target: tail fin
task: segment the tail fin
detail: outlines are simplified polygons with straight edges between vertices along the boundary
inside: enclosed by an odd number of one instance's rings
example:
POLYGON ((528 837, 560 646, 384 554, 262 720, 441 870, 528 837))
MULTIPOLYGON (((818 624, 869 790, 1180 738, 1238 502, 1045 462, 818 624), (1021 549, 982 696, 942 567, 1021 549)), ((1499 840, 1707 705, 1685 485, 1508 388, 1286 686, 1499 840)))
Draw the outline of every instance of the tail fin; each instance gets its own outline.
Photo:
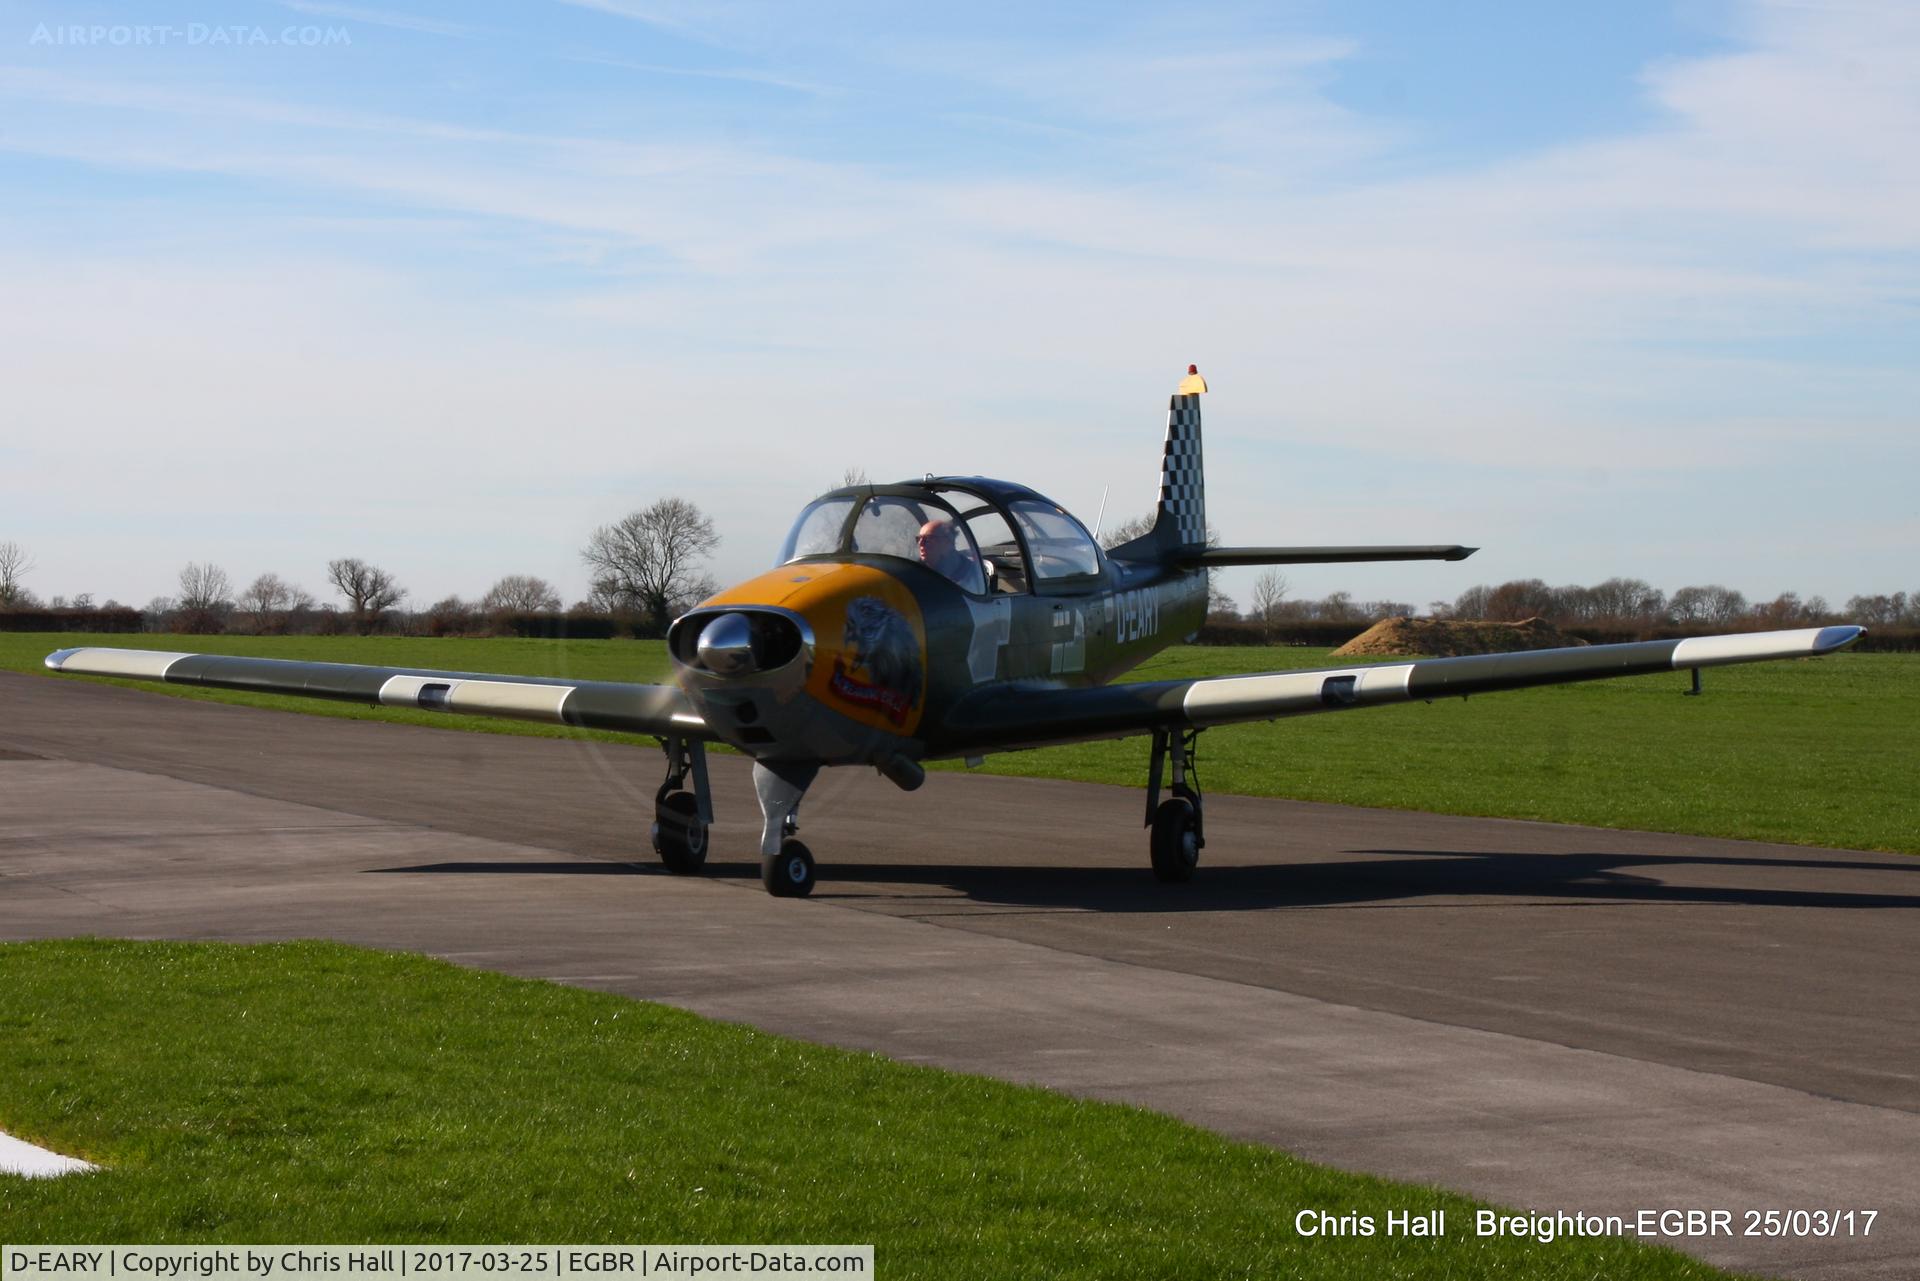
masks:
POLYGON ((1205 546, 1206 530, 1200 399, 1198 392, 1174 395, 1170 400, 1168 429, 1164 448, 1160 497, 1154 530, 1165 549, 1205 546))
POLYGON ((1402 545, 1209 547, 1205 507, 1200 402, 1208 386, 1192 365, 1170 402, 1158 505, 1153 526, 1144 534, 1109 550, 1108 555, 1120 560, 1159 561, 1187 568, 1285 564, 1352 563, 1415 560, 1462 560, 1478 549, 1459 545, 1402 545))
POLYGON ((1168 424, 1164 446, 1159 498, 1153 525, 1147 533, 1110 551, 1110 555, 1123 559, 1169 559, 1205 548, 1207 540, 1201 424, 1200 397, 1207 387, 1192 365, 1180 391, 1170 398, 1168 424))

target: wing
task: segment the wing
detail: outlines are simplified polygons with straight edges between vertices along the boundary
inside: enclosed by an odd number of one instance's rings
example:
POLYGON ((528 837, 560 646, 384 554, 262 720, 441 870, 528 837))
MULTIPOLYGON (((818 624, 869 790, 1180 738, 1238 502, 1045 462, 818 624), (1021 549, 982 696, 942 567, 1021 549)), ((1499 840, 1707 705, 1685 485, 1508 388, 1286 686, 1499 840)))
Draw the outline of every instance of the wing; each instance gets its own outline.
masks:
POLYGON ((517 719, 585 728, 704 739, 715 738, 677 687, 540 677, 514 676, 112 648, 79 648, 56 651, 45 659, 46 666, 57 672, 154 680, 159 682, 311 697, 368 704, 517 719))
POLYGON ((1351 708, 1476 694, 1527 687, 1832 653, 1854 642, 1865 630, 1852 625, 1731 635, 1419 660, 1339 669, 1315 669, 1074 689, 998 686, 960 700, 946 722, 954 745, 941 744, 946 755, 1138 734, 1165 728, 1195 728, 1351 708))

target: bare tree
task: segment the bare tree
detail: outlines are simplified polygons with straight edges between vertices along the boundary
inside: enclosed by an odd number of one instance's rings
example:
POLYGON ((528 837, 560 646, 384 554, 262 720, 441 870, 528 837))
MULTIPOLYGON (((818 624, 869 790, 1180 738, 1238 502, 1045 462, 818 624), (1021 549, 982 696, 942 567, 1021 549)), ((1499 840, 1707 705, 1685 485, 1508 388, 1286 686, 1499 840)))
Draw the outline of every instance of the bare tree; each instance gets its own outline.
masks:
POLYGON ((1492 588, 1486 585, 1476 585, 1462 593, 1455 599, 1451 611, 1451 617, 1464 620, 1485 620, 1488 616, 1487 610, 1492 593, 1492 588))
POLYGON ((456 595, 446 597, 430 606, 426 612, 425 622, 428 635, 436 637, 461 635, 473 630, 475 622, 475 611, 473 606, 456 595))
POLYGON ((1102 529, 1099 535, 1099 542, 1103 548, 1109 550, 1144 535, 1152 529, 1157 517, 1157 512, 1147 512, 1119 522, 1110 527, 1102 529))
POLYGON ((1663 592, 1638 579, 1613 577, 1588 589, 1595 618, 1632 622, 1650 622, 1664 617, 1667 611, 1667 601, 1663 592))
POLYGON ((21 580, 33 567, 33 562, 25 550, 12 541, 0 542, 0 608, 11 608, 29 604, 28 594, 21 580))
POLYGON ((1321 620, 1331 622, 1347 622, 1359 620, 1362 616, 1350 593, 1343 591, 1334 591, 1327 596, 1319 603, 1318 616, 1321 620))
POLYGON ((1268 569, 1260 574, 1255 581, 1250 598, 1249 617, 1254 620, 1270 623, 1276 621, 1281 606, 1290 587, 1288 579, 1276 570, 1268 569))
POLYGON ((840 489, 862 487, 872 485, 868 475, 863 467, 853 465, 845 468, 842 476, 838 482, 829 486, 823 493, 840 489))
POLYGON ((638 610, 657 631, 663 631, 679 610, 712 590, 711 581, 698 568, 698 561, 716 547, 720 540, 711 522, 692 502, 670 496, 593 532, 581 557, 594 572, 594 595, 614 607, 638 610))
POLYGON ((231 583, 225 571, 210 563, 189 562, 179 574, 179 595, 177 599, 178 623, 180 630, 191 633, 206 633, 220 631, 233 604, 231 583))
POLYGON ((1674 592, 1668 604, 1669 616, 1678 623, 1724 626, 1733 624, 1748 612, 1748 603, 1742 593, 1717 584, 1700 586, 1686 586, 1674 592))
POLYGON ((1857 595, 1849 599, 1844 612, 1849 621, 1865 625, 1899 625, 1909 613, 1909 599, 1907 593, 1895 592, 1890 596, 1882 594, 1870 596, 1857 595))
POLYGON ((1771 602, 1754 604, 1749 615, 1757 623, 1768 628, 1791 627, 1819 621, 1819 614, 1824 611, 1824 602, 1817 597, 1804 603, 1795 592, 1783 592, 1771 602))
POLYGON ((355 558, 332 560, 328 565, 328 579, 349 602, 356 627, 363 632, 370 631, 383 613, 394 606, 407 595, 406 589, 400 587, 390 573, 355 558))
POLYGON ((1559 613, 1554 591, 1539 579, 1509 581, 1493 589, 1488 597, 1483 618, 1496 621, 1519 621, 1536 617, 1553 617, 1559 613))
POLYGON ((238 598, 237 607, 246 626, 255 633, 278 634, 288 630, 293 615, 314 605, 314 597, 302 588, 288 583, 276 574, 270 572, 259 575, 238 598))
POLYGON ((498 580, 480 601, 479 608, 486 613, 496 615, 557 612, 561 607, 561 598, 551 584, 539 577, 527 575, 507 575, 498 580))
POLYGON ((275 573, 262 573, 239 596, 236 603, 238 612, 243 624, 251 631, 263 633, 274 629, 274 622, 286 611, 289 594, 288 585, 275 573))

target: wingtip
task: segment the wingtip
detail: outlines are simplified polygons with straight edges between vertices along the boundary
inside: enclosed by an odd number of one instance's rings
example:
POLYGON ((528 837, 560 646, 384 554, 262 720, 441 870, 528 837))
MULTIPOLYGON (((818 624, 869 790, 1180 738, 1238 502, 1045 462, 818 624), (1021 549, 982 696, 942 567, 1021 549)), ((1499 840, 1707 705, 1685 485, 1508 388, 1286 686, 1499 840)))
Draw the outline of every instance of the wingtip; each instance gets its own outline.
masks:
POLYGON ((1866 628, 1855 625, 1836 625, 1820 629, 1814 641, 1812 651, 1813 655, 1822 655, 1834 652, 1852 644, 1865 634, 1866 628))
POLYGON ((58 671, 62 670, 65 661, 78 651, 78 648, 68 648, 55 651, 44 658, 45 666, 51 670, 58 671))
POLYGON ((1454 561, 1463 560, 1475 554, 1481 548, 1477 547, 1455 546, 1451 551, 1447 558, 1454 561))

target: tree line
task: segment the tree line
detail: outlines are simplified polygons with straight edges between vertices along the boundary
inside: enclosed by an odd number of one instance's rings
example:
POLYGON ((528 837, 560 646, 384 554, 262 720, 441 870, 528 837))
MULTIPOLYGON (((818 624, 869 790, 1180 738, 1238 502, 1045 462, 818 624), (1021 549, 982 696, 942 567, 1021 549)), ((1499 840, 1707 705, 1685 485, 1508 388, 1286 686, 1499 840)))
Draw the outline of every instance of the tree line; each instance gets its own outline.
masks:
MULTIPOLYGON (((531 574, 504 574, 477 601, 449 595, 411 612, 403 607, 411 593, 387 570, 353 556, 328 561, 325 578, 339 602, 325 601, 275 572, 262 573, 238 591, 224 569, 210 562, 191 562, 179 572, 176 595, 153 598, 140 613, 146 630, 203 633, 230 631, 262 634, 395 631, 470 636, 514 630, 514 621, 540 616, 609 619, 625 634, 661 636, 674 617, 718 589, 703 563, 721 541, 710 519, 688 500, 669 496, 591 532, 579 556, 590 572, 590 595, 563 611, 561 595, 548 580, 531 574)), ((1920 627, 1920 592, 1853 596, 1838 610, 1821 597, 1785 592, 1767 601, 1749 601, 1741 592, 1716 584, 1685 586, 1669 595, 1638 578, 1613 577, 1592 586, 1551 586, 1537 578, 1471 587, 1452 600, 1431 601, 1424 612, 1436 618, 1500 621, 1540 618, 1560 626, 1775 628, 1846 622, 1885 627, 1920 627)), ((1209 621, 1267 624, 1364 624, 1422 612, 1406 601, 1357 599, 1342 590, 1317 599, 1292 597, 1285 576, 1272 569, 1256 578, 1245 610, 1216 588, 1210 590, 1209 621)), ((87 594, 41 601, 24 581, 35 566, 25 548, 0 541, 0 612, 124 610, 116 601, 97 603, 87 594)), ((1101 540, 1108 548, 1146 531, 1151 515, 1115 525, 1101 540)))
MULTIPOLYGON (((511 620, 563 614, 562 597, 550 581, 532 574, 504 574, 477 601, 449 595, 413 611, 404 607, 411 593, 391 572, 359 557, 329 560, 324 577, 339 601, 325 600, 276 572, 262 573, 239 591, 225 569, 213 562, 189 562, 178 574, 176 594, 152 598, 139 613, 144 630, 203 634, 225 632, 264 634, 405 632, 435 635, 491 634, 511 630, 511 620)), ((631 635, 662 635, 674 617, 719 589, 701 564, 721 541, 710 519, 685 499, 670 496, 591 533, 580 557, 591 572, 589 596, 564 613, 613 620, 631 635)), ((25 583, 35 564, 26 550, 12 541, 0 543, 0 614, 135 612, 115 601, 96 602, 90 593, 41 600, 25 583)))
MULTIPOLYGON (((1768 629, 1847 622, 1870 626, 1920 627, 1920 592, 1854 596, 1838 609, 1821 597, 1784 592, 1770 600, 1750 601, 1742 592, 1717 584, 1685 586, 1669 595, 1638 578, 1614 577, 1593 585, 1550 586, 1538 578, 1471 587, 1453 599, 1431 601, 1423 613, 1438 619, 1515 622, 1538 618, 1562 627, 1579 625, 1628 628, 1701 627, 1768 629)), ((1229 600, 1210 609, 1209 620, 1281 624, 1315 622, 1366 623, 1420 613, 1411 603, 1390 600, 1358 601, 1344 591, 1318 599, 1290 598, 1287 578, 1269 570, 1256 579, 1244 612, 1229 600)))

